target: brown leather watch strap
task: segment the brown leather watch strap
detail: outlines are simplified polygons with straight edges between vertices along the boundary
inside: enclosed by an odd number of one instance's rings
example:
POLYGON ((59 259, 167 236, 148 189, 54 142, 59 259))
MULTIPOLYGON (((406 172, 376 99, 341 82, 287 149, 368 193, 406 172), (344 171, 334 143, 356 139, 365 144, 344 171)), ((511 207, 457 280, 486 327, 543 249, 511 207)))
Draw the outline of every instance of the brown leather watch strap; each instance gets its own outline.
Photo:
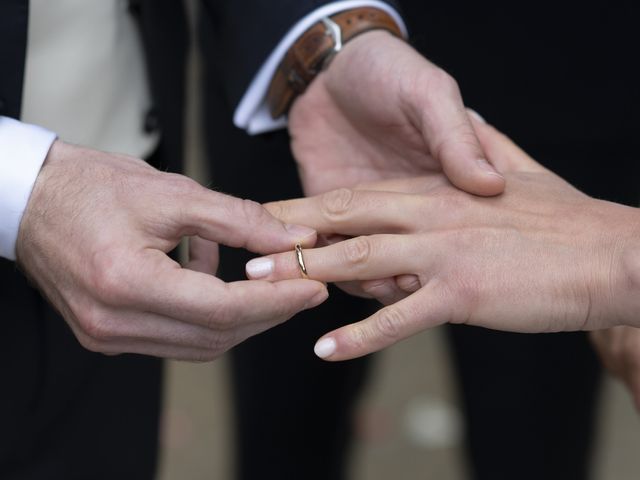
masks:
MULTIPOLYGON (((336 52, 336 40, 331 30, 331 25, 321 20, 304 33, 289 50, 275 73, 269 88, 267 99, 272 117, 277 118, 286 113, 297 96, 303 93, 314 78, 319 74, 336 52)), ((369 7, 347 10, 333 16, 329 19, 341 29, 340 35, 342 44, 367 31, 379 29, 386 30, 398 37, 402 37, 402 33, 399 27, 392 17, 385 11, 369 7)))

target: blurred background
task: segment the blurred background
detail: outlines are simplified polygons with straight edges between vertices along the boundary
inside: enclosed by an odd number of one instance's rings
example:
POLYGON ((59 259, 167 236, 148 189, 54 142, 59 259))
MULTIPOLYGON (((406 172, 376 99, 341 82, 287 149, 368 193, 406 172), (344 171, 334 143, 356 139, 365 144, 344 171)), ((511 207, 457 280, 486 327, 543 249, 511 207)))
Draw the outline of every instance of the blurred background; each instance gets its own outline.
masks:
MULTIPOLYGON (((357 436, 350 477, 354 480, 403 480, 418 479, 461 480, 467 478, 461 447, 461 422, 444 342, 440 330, 436 329, 416 336, 385 351, 377 361, 371 381, 355 419, 357 436)), ((196 365, 174 362, 169 363, 162 445, 161 480, 229 480, 233 479, 232 466, 233 433, 230 428, 233 407, 228 398, 227 375, 227 361, 223 358, 212 364, 196 365)), ((604 391, 593 464, 595 480, 636 480, 640 471, 640 418, 633 408, 628 394, 618 382, 608 379, 604 391)))
MULTIPOLYGON (((385 351, 376 362, 371 381, 355 419, 357 436, 350 477, 354 480, 408 480, 419 479, 462 480, 467 478, 461 447, 461 425, 444 340, 437 329, 414 337, 385 351)), ((233 433, 229 428, 233 407, 229 401, 227 383, 227 361, 223 358, 212 364, 196 365, 175 362, 168 364, 168 375, 162 444, 161 480, 231 480, 233 433)), ((593 465, 595 480, 636 480, 640 471, 640 418, 633 408, 628 394, 618 382, 608 379, 604 391, 593 465)))
MULTIPOLYGON (((382 353, 375 364, 373 375, 355 416, 356 444, 350 467, 352 480, 374 480, 432 478, 440 480, 461 480, 467 478, 462 450, 463 440, 463 426, 442 331, 435 329, 412 338, 382 353)), ((233 413, 228 382, 228 359, 222 358, 213 364, 199 365, 169 362, 166 369, 167 377, 163 420, 161 480, 228 480, 233 479, 233 432, 230 426, 233 413)), ((636 480, 640 471, 640 418, 634 410, 629 396, 622 386, 611 378, 607 378, 603 394, 593 465, 595 480, 636 480)), ((190 91, 187 157, 189 174, 204 184, 212 184, 202 153, 202 133, 198 126, 200 97, 197 79, 199 75, 198 51, 193 51, 190 68, 190 91)))

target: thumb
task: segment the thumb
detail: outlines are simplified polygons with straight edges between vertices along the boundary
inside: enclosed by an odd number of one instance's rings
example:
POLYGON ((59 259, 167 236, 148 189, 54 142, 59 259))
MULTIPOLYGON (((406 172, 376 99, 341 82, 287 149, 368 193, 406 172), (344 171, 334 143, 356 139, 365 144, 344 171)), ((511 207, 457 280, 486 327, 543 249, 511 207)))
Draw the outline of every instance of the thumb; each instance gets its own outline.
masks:
POLYGON ((505 179, 487 159, 480 142, 475 132, 463 103, 456 81, 448 77, 451 84, 448 88, 440 88, 440 95, 431 94, 427 96, 427 105, 422 104, 422 135, 431 153, 440 164, 447 178, 457 187, 469 193, 485 196, 497 195, 503 192, 505 187, 505 179))

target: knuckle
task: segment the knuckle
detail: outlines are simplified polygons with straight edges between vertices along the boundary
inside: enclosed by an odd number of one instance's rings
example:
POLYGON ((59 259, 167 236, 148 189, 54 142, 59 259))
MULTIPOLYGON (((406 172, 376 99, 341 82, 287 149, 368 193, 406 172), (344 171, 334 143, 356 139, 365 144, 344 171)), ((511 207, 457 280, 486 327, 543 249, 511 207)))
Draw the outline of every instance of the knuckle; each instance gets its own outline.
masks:
POLYGON ((191 360, 194 363, 208 363, 218 359, 220 355, 216 352, 212 351, 198 351, 191 360))
POLYGON ((193 193, 198 191, 203 187, 194 180, 184 175, 172 173, 163 173, 163 177, 165 182, 165 187, 170 193, 183 195, 193 193))
POLYGON ((104 353, 106 350, 105 346, 99 341, 87 335, 77 335, 77 338, 81 346, 87 350, 96 353, 104 353))
POLYGON ((93 291, 98 298, 108 303, 118 304, 124 302, 128 295, 126 272, 127 266, 122 260, 123 256, 115 249, 105 249, 94 254, 92 265, 92 285, 93 291))
POLYGON ((330 219, 334 219, 342 217, 349 212, 353 203, 354 191, 348 188, 341 188, 323 194, 321 198, 321 206, 323 214, 330 219))
POLYGON ((370 239, 367 237, 358 237, 344 242, 344 253, 346 262, 352 266, 358 266, 365 265, 371 257, 371 252, 372 248, 370 239))
POLYGON ((108 315, 104 314, 97 309, 92 312, 78 317, 84 331, 88 337, 101 343, 102 344, 107 343, 117 338, 117 326, 115 321, 108 315))
POLYGON ((383 338, 389 339, 394 341, 398 339, 400 334, 400 326, 404 324, 405 320, 404 316, 400 310, 396 308, 384 308, 375 316, 375 324, 376 332, 383 338))
POLYGON ((216 302, 209 311, 205 320, 205 326, 210 330, 217 333, 218 332, 228 331, 234 328, 236 323, 236 319, 234 313, 231 309, 229 304, 225 302, 216 302))

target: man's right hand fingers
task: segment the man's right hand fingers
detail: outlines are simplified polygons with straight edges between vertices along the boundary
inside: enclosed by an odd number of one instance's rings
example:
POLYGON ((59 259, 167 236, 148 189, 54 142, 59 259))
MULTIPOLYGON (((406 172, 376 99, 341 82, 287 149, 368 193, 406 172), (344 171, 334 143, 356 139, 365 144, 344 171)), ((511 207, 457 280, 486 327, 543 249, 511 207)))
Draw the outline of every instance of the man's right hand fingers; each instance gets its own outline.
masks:
POLYGON ((161 282, 150 290, 146 307, 155 312, 188 322, 201 325, 213 330, 229 330, 252 324, 256 325, 255 334, 267 328, 262 325, 272 326, 285 321, 300 311, 317 306, 327 298, 328 294, 325 285, 317 281, 301 280, 290 280, 273 283, 264 281, 256 282, 239 282, 225 283, 212 276, 184 269, 177 269, 155 277, 161 282))
POLYGON ((130 310, 151 312, 184 322, 200 325, 215 331, 240 328, 248 324, 274 324, 284 321, 299 311, 316 306, 327 298, 326 287, 320 282, 305 280, 296 280, 273 283, 264 281, 258 282, 236 282, 228 284, 211 275, 183 268, 158 250, 146 250, 137 258, 129 257, 126 266, 115 260, 102 262, 102 273, 96 280, 92 290, 97 293, 98 301, 112 307, 130 310))
POLYGON ((284 224, 274 217, 259 204, 253 201, 240 199, 209 190, 187 179, 181 183, 183 190, 182 195, 175 195, 176 201, 172 209, 176 226, 181 236, 186 235, 197 235, 208 240, 233 247, 245 248, 251 251, 265 254, 290 249, 297 243, 307 246, 315 245, 316 233, 308 227, 284 224))

